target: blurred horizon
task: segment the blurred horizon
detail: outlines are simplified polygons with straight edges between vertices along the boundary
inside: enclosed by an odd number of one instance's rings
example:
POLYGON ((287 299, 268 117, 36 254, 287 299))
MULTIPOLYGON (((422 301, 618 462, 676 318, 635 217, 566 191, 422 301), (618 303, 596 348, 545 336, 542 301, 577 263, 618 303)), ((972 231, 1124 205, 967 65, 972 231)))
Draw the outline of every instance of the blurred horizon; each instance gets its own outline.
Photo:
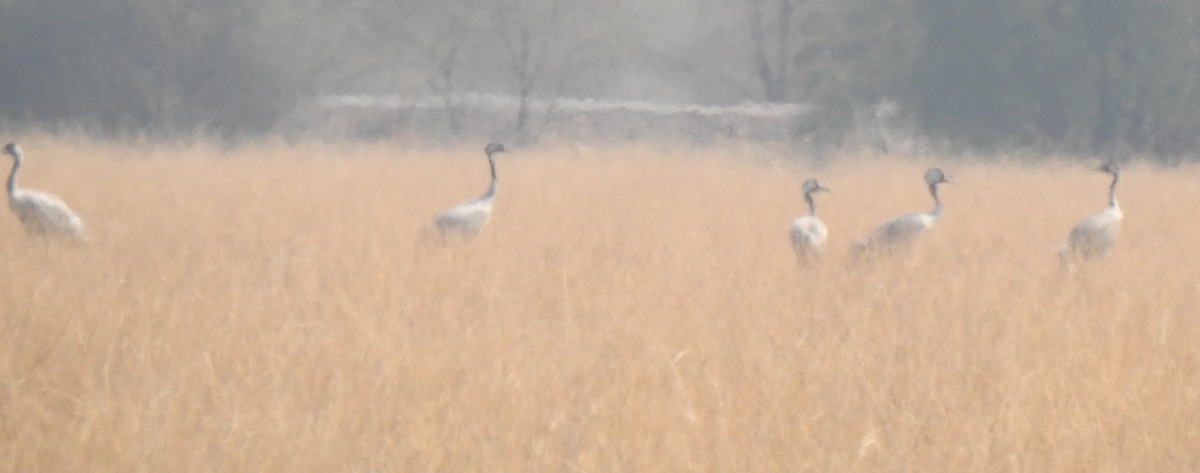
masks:
POLYGON ((1168 163, 1194 159, 1200 135, 1200 1, 1036 0, 1001 5, 983 0, 669 0, 646 2, 424 0, 172 1, 118 0, 113 2, 0 0, 0 127, 10 130, 66 128, 99 137, 147 136, 159 139, 199 135, 229 141, 274 135, 359 140, 417 137, 448 144, 490 138, 527 144, 546 140, 595 142, 666 140, 702 144, 725 138, 784 146, 819 155, 851 147, 946 153, 1036 152, 1126 158, 1139 155, 1168 163), (353 102, 329 101, 329 97, 375 98, 353 102))

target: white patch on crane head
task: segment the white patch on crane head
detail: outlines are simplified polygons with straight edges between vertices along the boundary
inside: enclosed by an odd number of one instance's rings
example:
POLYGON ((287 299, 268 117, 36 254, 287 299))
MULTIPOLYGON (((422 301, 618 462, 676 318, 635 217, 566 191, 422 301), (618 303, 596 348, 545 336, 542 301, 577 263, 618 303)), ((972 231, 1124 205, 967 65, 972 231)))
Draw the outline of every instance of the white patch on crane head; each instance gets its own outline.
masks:
POLYGON ((487 144, 485 149, 485 153, 490 156, 495 153, 502 153, 507 152, 503 144, 494 142, 487 144))
POLYGON ((948 183, 950 176, 945 175, 943 171, 938 168, 930 168, 925 172, 924 179, 927 185, 934 185, 940 183, 948 183))
POLYGON ((830 189, 821 185, 816 179, 808 179, 803 183, 802 190, 805 193, 824 191, 826 192, 830 191, 830 189))

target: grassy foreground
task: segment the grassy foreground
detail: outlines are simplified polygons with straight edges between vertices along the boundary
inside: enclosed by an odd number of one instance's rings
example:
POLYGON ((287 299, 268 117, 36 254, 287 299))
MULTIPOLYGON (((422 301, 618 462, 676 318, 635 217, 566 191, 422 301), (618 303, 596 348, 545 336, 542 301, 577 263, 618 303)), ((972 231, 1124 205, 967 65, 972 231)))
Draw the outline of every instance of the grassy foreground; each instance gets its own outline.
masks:
POLYGON ((488 184, 482 145, 451 151, 420 151, 397 146, 259 145, 228 152, 204 146, 142 147, 37 136, 26 141, 22 185, 59 194, 87 220, 92 239, 86 246, 48 244, 27 238, 6 208, 0 227, 0 471, 536 472, 825 471, 1194 471, 1200 468, 1200 280, 1199 169, 1129 165, 1118 194, 1127 219, 1114 255, 1072 278, 1059 271, 1055 250, 1075 222, 1104 208, 1108 181, 1081 164, 974 163, 846 157, 819 173, 747 150, 689 153, 646 147, 528 150, 500 157, 501 183, 493 221, 478 240, 466 247, 444 249, 421 240, 421 230, 438 211, 481 193, 488 184), (914 254, 865 264, 847 258, 849 244, 883 218, 932 207, 920 176, 933 163, 956 177, 941 189, 947 214, 914 254), (812 174, 834 190, 817 200, 830 232, 830 251, 817 267, 798 268, 786 238, 791 219, 805 211, 798 186, 812 174))

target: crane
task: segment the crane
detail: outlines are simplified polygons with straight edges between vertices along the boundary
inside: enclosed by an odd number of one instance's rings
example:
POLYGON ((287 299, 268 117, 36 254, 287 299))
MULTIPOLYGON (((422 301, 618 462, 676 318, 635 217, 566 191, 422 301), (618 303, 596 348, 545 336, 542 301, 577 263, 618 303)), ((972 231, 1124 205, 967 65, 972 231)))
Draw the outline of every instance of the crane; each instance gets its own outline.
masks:
POLYGON ((485 150, 491 173, 491 184, 484 194, 476 198, 451 208, 438 215, 434 221, 434 226, 443 239, 451 237, 459 237, 463 242, 473 240, 482 230, 490 219, 498 182, 494 154, 507 152, 503 144, 493 142, 486 145, 485 150))
POLYGON ((877 226, 873 231, 859 241, 854 247, 859 253, 890 252, 909 248, 919 240, 920 236, 933 227, 943 213, 943 207, 938 195, 938 185, 950 182, 950 177, 938 168, 929 168, 924 175, 924 180, 936 206, 930 212, 915 212, 890 219, 877 226))
POLYGON ((13 158, 13 165, 7 181, 7 190, 10 208, 16 215, 28 234, 39 236, 63 236, 78 240, 86 239, 84 221, 76 214, 58 197, 48 193, 32 190, 17 188, 17 174, 23 162, 23 151, 18 143, 10 143, 5 146, 4 152, 13 158))
POLYGON ((816 215, 816 208, 812 194, 823 191, 827 192, 831 190, 823 186, 815 179, 807 179, 802 186, 804 198, 809 207, 809 215, 796 218, 793 222, 790 235, 792 244, 797 256, 797 261, 811 261, 820 256, 826 246, 827 236, 827 227, 816 215))

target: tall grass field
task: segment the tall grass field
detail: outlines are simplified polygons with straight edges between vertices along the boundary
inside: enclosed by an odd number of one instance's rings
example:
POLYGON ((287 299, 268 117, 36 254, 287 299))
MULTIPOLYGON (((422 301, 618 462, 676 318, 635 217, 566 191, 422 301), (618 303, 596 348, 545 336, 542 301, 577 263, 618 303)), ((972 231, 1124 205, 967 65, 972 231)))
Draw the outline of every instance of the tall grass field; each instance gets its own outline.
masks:
POLYGON ((425 233, 436 213, 483 193, 489 178, 482 143, 451 150, 396 144, 348 145, 266 143, 237 147, 117 144, 39 134, 22 140, 26 154, 19 185, 58 194, 88 222, 89 241, 79 244, 28 237, 11 211, 0 213, 0 472, 493 472, 1198 471, 1200 455, 1200 168, 1127 163, 1117 194, 1126 219, 1112 256, 1065 273, 1056 254, 1074 223, 1106 207, 1109 177, 1078 161, 844 155, 819 170, 775 154, 732 146, 711 151, 654 145, 520 148, 498 157, 500 184, 492 220, 476 241, 443 247, 425 233), (886 218, 934 207, 921 176, 932 165, 955 177, 940 189, 946 214, 912 252, 867 262, 849 256, 854 241, 886 218), (828 251, 816 265, 798 265, 787 238, 792 218, 808 213, 799 186, 811 176, 834 190, 815 197, 830 234, 828 251))

